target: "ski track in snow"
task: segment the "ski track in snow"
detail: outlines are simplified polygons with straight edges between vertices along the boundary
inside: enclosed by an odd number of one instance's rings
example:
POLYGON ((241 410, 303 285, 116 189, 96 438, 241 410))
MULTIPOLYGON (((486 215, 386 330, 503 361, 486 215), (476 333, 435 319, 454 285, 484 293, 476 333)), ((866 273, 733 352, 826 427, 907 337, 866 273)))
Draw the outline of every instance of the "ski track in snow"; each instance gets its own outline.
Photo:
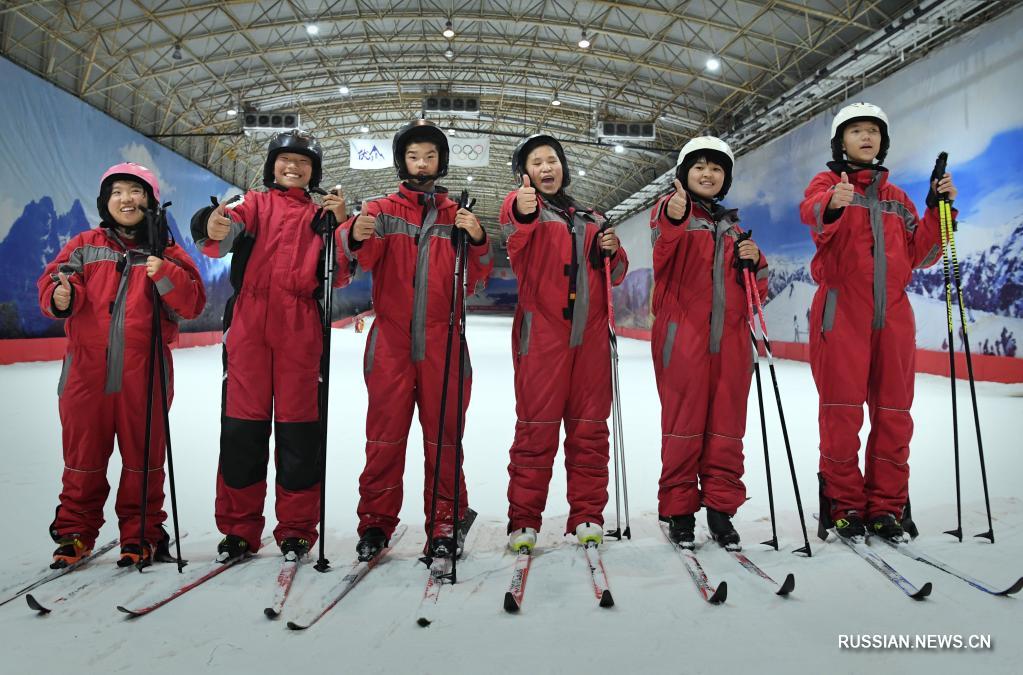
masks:
MULTIPOLYGON (((912 673, 1015 672, 1023 652, 1018 639, 1021 599, 996 598, 881 546, 876 551, 914 583, 935 585, 930 599, 914 603, 844 547, 816 540, 817 397, 807 364, 779 360, 777 367, 814 556, 808 560, 789 552, 803 544, 772 395, 766 393, 780 553, 757 544, 771 537, 756 399, 751 394, 747 417, 746 478, 749 500, 735 519, 749 557, 780 583, 788 571, 796 575, 796 590, 785 600, 707 540, 703 514, 698 515, 698 554, 712 583, 729 582, 728 600, 716 608, 700 599, 676 554, 662 540, 655 517, 659 469, 659 410, 648 342, 620 339, 621 381, 633 540, 605 543, 602 553, 616 607, 598 608, 584 558, 572 538, 562 537, 567 512, 562 452, 558 454, 544 521, 521 612, 511 616, 501 609, 515 557, 504 549, 508 452, 515 427, 509 317, 469 316, 468 336, 475 369, 464 447, 470 503, 480 513, 458 568, 460 584, 443 589, 435 623, 423 629, 414 622, 427 571, 418 560, 423 547, 422 442, 417 420, 410 433, 402 519, 410 529, 396 549, 320 622, 306 631, 290 632, 284 625, 302 601, 336 580, 304 564, 280 619, 269 621, 261 613, 273 594, 279 559, 275 546, 143 618, 128 620, 114 608, 161 584, 180 581, 173 565, 120 574, 119 581, 77 591, 67 602, 53 602, 88 579, 105 580, 113 571, 114 553, 35 592, 52 614, 36 617, 21 598, 0 608, 0 630, 4 636, 3 673, 77 672, 82 673, 273 672, 319 664, 333 672, 384 673, 671 673, 753 669, 776 673, 823 662, 835 673, 890 672, 912 673), (992 650, 839 650, 841 634, 991 634, 992 650)), ((968 387, 960 382, 964 543, 940 533, 956 525, 948 379, 923 375, 917 377, 911 489, 921 549, 999 587, 1023 575, 1023 502, 1015 496, 1023 466, 1013 420, 1020 418, 1023 385, 977 384, 997 542, 994 546, 968 536, 986 528, 968 387)), ((4 462, 0 463, 1 533, 9 551, 0 561, 0 587, 27 580, 48 563, 53 545, 47 533, 59 489, 62 464, 55 392, 60 362, 0 366, 4 462)), ((211 347, 175 351, 176 398, 171 417, 181 528, 190 532, 181 551, 197 567, 215 555, 214 488, 218 452, 221 350, 211 347)), ((361 370, 365 337, 349 329, 336 331, 333 340, 326 552, 336 574, 354 558, 358 474, 362 469, 366 396, 361 370)), ((111 494, 100 541, 117 534, 111 494)), ((613 483, 604 525, 615 525, 613 483)), ((121 466, 115 451, 108 473, 114 486, 121 466)), ((266 535, 275 524, 272 495, 268 500, 266 535)))

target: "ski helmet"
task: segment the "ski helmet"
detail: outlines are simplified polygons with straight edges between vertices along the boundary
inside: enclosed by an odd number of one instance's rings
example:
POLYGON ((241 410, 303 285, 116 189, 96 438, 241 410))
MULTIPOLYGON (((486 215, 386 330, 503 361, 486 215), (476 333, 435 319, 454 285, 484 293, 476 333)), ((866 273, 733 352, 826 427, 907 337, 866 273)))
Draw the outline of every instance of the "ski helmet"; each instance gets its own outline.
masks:
POLYGON ((566 156, 562 145, 555 137, 545 134, 534 134, 520 141, 513 151, 512 158, 512 166, 513 172, 518 180, 527 173, 525 165, 530 152, 538 147, 547 146, 553 148, 562 166, 562 188, 567 187, 570 183, 571 176, 569 171, 566 156))
POLYGON ((132 162, 123 162, 110 167, 101 178, 99 195, 97 199, 97 209, 103 222, 115 223, 107 207, 112 191, 113 183, 119 180, 131 181, 142 185, 147 195, 149 208, 156 208, 160 200, 160 194, 158 182, 154 173, 146 167, 132 162))
POLYGON ((725 171, 725 177, 720 191, 715 199, 723 199, 731 187, 734 164, 734 155, 729 145, 719 138, 712 136, 700 136, 692 139, 685 144, 679 153, 676 164, 676 176, 685 187, 689 170, 701 158, 705 158, 722 166, 725 171))
POLYGON ((449 156, 449 149, 447 137, 444 133, 434 122, 424 119, 416 119, 404 125, 395 133, 392 143, 393 162, 400 180, 409 180, 414 177, 407 170, 404 157, 407 146, 413 143, 426 142, 434 144, 438 151, 438 170, 436 175, 427 179, 434 180, 446 176, 448 172, 449 156))
POLYGON ((320 145, 313 135, 298 129, 293 129, 289 131, 279 133, 269 142, 267 158, 264 165, 264 172, 263 185, 270 188, 275 184, 274 165, 278 155, 284 152, 300 154, 309 158, 312 162, 312 172, 308 188, 318 188, 322 174, 322 150, 320 145))
POLYGON ((874 104, 863 102, 857 102, 846 106, 837 113, 831 125, 831 146, 833 159, 840 162, 846 158, 842 145, 842 136, 847 125, 853 122, 868 120, 877 122, 880 128, 882 138, 881 146, 876 158, 878 164, 883 163, 890 145, 889 127, 888 118, 882 109, 874 104))

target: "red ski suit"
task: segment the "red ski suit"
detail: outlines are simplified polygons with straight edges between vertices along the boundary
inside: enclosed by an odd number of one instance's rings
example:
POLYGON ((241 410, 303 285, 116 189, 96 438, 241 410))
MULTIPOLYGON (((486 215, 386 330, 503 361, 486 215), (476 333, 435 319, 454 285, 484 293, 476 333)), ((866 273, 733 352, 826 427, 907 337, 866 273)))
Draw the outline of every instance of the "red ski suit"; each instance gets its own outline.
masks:
MULTIPOLYGON (((60 502, 50 532, 55 541, 68 534, 79 534, 90 549, 104 521, 103 508, 110 489, 105 476, 115 437, 123 460, 115 507, 122 545, 139 543, 140 509, 145 449, 146 404, 152 330, 152 282, 156 285, 163 303, 162 332, 165 345, 162 352, 166 367, 168 408, 173 397, 173 366, 169 344, 178 338, 178 321, 198 317, 206 303, 205 289, 193 261, 178 244, 166 247, 163 266, 151 282, 146 273, 148 250, 128 244, 111 229, 102 226, 72 237, 37 281, 41 310, 48 316, 67 319, 65 326, 68 343, 58 390, 65 467, 60 502), (62 270, 72 286, 72 304, 60 313, 51 302, 62 270)), ((146 507, 146 540, 155 544, 165 535, 160 525, 167 519, 163 507, 165 436, 158 381, 154 380, 154 400, 146 507)))
MULTIPOLYGON (((509 532, 522 527, 540 528, 563 420, 565 425, 565 460, 570 511, 566 531, 572 533, 581 522, 603 523, 603 512, 607 499, 609 449, 607 420, 611 407, 611 380, 607 297, 608 293, 603 262, 596 268, 590 262, 604 217, 592 211, 573 208, 563 212, 538 195, 538 211, 527 219, 515 212, 516 191, 506 196, 499 218, 506 236, 510 263, 518 281, 518 297, 511 338, 514 365, 517 421, 509 466, 509 532)), ((628 257, 621 247, 610 261, 613 286, 622 282, 628 270, 628 257)))
MULTIPOLYGON (((428 529, 434 476, 439 471, 434 537, 453 536, 456 423, 458 419, 458 335, 453 336, 440 467, 435 467, 446 341, 452 300, 455 250, 450 239, 458 206, 442 187, 432 194, 416 191, 403 182, 396 193, 368 203, 364 214, 375 216, 375 236, 358 243, 348 237, 354 217, 338 232, 345 255, 372 274, 372 297, 375 317, 365 349, 364 374, 368 392, 366 464, 360 478, 359 535, 371 527, 381 528, 389 538, 396 525, 403 498, 403 475, 407 443, 414 407, 418 407, 425 454, 424 511, 428 529)), ((493 266, 490 244, 486 238, 481 244, 468 246, 467 287, 470 294, 483 288, 493 266)), ((462 421, 469 404, 471 388, 471 364, 466 350, 462 421)), ((468 504, 464 474, 459 476, 459 515, 465 515, 468 504)))
MULTIPOLYGON (((692 515, 703 505, 733 516, 745 500, 743 442, 752 369, 752 345, 747 321, 748 309, 745 285, 735 264, 735 243, 741 233, 737 211, 718 207, 713 214, 689 194, 686 217, 674 223, 666 212, 672 192, 662 197, 651 212, 654 280, 652 311, 655 316, 652 339, 653 362, 662 411, 661 473, 658 496, 660 516, 692 515)), ((768 271, 766 258, 762 254, 755 274, 760 297, 766 299, 768 271)))
POLYGON ((902 190, 889 182, 887 168, 854 170, 836 163, 812 179, 801 205, 801 219, 809 227, 817 251, 811 263, 812 276, 819 286, 812 303, 810 318, 811 367, 819 394, 820 464, 823 496, 831 501, 831 516, 837 518, 854 509, 867 518, 890 513, 901 519, 908 498, 909 448, 913 427, 910 411, 914 392, 915 321, 905 289, 914 268, 932 266, 941 255, 938 210, 929 208, 921 222, 914 206, 902 190), (843 169, 856 190, 852 204, 835 213, 827 207, 843 169), (865 476, 859 469, 858 452, 864 402, 868 407, 871 424, 865 455, 865 476))
MULTIPOLYGON (((252 551, 258 550, 265 521, 263 513, 272 418, 275 439, 277 542, 293 536, 316 542, 319 513, 321 462, 318 393, 322 347, 322 309, 316 297, 321 288, 323 241, 311 225, 318 209, 304 189, 249 191, 242 198, 228 203, 226 213, 233 222, 228 236, 222 241, 208 239, 205 226, 211 208, 200 210, 193 219, 193 235, 203 254, 217 258, 233 252, 231 275, 235 291, 224 312, 222 422, 215 516, 219 531, 244 538, 252 551)), ((347 265, 338 265, 334 287, 344 286, 349 280, 347 265)))

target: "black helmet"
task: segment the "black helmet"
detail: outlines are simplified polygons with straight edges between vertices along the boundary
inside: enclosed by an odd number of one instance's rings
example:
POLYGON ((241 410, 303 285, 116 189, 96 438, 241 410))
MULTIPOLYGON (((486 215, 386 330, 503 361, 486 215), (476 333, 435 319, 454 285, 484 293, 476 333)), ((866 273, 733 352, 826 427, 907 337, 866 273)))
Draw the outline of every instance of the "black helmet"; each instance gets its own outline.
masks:
POLYGON ((412 177, 406 167, 404 157, 407 146, 412 143, 421 142, 431 142, 437 147, 439 155, 438 172, 428 180, 435 180, 448 174, 449 148, 447 138, 443 131, 433 122, 425 119, 416 119, 403 126, 395 133, 392 144, 393 160, 399 179, 409 181, 412 177))
POLYGON ((520 141, 514 150, 512 156, 512 168, 516 178, 521 179, 522 175, 526 174, 525 163, 530 152, 537 147, 546 145, 552 147, 555 151, 562 166, 562 189, 570 185, 570 174, 565 153, 561 143, 552 136, 544 134, 534 134, 520 141))
POLYGON ((271 188, 275 183, 274 164, 278 155, 283 152, 288 152, 304 155, 312 161, 312 173, 308 188, 319 188, 322 172, 322 150, 318 141, 310 134, 299 129, 295 129, 285 132, 280 132, 269 142, 267 158, 264 167, 263 185, 271 188))

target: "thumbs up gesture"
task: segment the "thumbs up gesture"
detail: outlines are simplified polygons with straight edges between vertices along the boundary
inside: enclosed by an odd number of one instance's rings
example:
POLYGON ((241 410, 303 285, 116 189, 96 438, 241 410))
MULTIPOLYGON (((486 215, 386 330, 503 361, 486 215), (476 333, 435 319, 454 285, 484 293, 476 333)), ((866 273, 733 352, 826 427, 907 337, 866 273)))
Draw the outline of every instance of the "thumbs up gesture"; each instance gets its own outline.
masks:
POLYGON ((532 187, 528 174, 523 174, 522 179, 522 185, 517 191, 515 207, 519 214, 526 216, 534 213, 537 209, 536 189, 532 187))
POLYGON ((353 224, 351 230, 351 236, 356 241, 363 241, 371 237, 375 234, 375 216, 368 214, 368 202, 363 201, 360 211, 353 224))
POLYGON ((207 221, 207 233, 209 238, 215 241, 221 241, 225 239, 230 231, 231 220, 226 215, 225 211, 226 207, 224 203, 220 203, 211 213, 207 221))
POLYGON ((829 209, 839 210, 851 204, 854 194, 854 188, 850 182, 846 172, 841 172, 841 181, 833 187, 833 194, 828 206, 829 209))
POLYGON ((670 218, 674 220, 680 220, 685 216, 687 201, 686 194, 679 179, 675 178, 674 183, 676 192, 669 200, 667 204, 667 213, 670 218))
POLYGON ((58 284, 52 296, 53 305, 57 310, 62 312, 67 310, 71 306, 72 288, 64 272, 58 272, 58 284))

